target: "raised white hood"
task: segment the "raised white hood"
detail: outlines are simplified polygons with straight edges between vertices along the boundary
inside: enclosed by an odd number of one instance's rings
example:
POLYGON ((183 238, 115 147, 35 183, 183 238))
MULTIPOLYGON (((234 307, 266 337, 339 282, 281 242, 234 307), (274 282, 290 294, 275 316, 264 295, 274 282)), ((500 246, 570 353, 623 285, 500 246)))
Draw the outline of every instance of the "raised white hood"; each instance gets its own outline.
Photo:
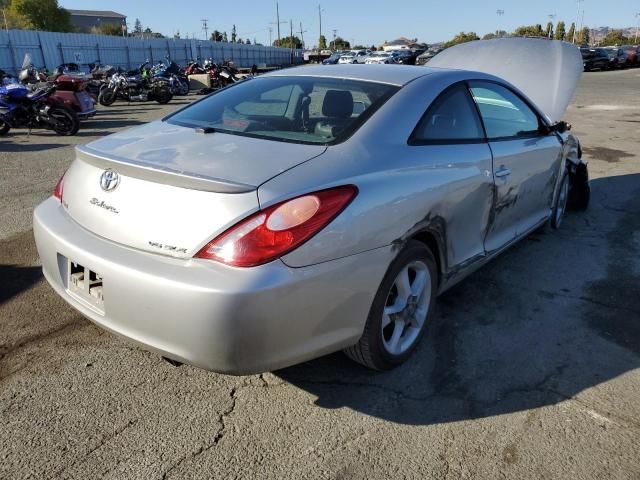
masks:
POLYGON ((579 48, 566 42, 542 39, 522 38, 501 38, 497 39, 476 41, 462 44, 446 49, 437 55, 428 63, 429 67, 449 68, 481 72, 493 75, 503 79, 512 84, 528 96, 553 124, 561 120, 572 98, 583 71, 583 63, 579 48))

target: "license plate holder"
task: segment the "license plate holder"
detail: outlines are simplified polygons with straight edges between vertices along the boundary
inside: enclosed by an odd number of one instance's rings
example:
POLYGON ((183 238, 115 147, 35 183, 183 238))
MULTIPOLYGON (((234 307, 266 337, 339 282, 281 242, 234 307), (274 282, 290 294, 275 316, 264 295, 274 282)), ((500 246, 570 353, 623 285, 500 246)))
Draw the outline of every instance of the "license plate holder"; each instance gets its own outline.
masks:
POLYGON ((102 275, 89 268, 66 258, 67 270, 67 290, 70 294, 88 305, 93 309, 98 311, 99 313, 104 314, 104 297, 103 292, 104 280, 102 275))

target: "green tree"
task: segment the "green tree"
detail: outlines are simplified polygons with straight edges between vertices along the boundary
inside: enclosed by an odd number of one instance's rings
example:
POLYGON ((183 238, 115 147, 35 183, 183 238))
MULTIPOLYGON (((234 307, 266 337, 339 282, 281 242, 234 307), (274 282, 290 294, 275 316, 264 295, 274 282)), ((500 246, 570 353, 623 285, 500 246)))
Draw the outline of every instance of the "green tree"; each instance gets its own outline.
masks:
POLYGON ((547 23, 546 30, 545 35, 546 33, 546 37, 551 38, 554 36, 553 24, 551 21, 547 23))
POLYGON ((235 24, 232 26, 231 35, 231 43, 236 43, 237 39, 236 27, 235 24))
POLYGON ((574 41, 575 29, 576 31, 575 23, 572 23, 566 35, 565 39, 570 42, 572 42, 574 41))
POLYGON ((350 43, 342 38, 343 37, 337 36, 331 43, 333 51, 334 50, 346 50, 351 48, 350 43))
POLYGON ((69 32, 73 30, 70 20, 70 15, 67 10, 59 6, 57 0, 11 0, 8 10, 8 17, 14 18, 26 23, 26 28, 48 31, 63 32, 69 32))
POLYGON ((601 43, 602 46, 608 46, 623 45, 629 43, 631 43, 629 38, 625 37, 622 30, 610 30, 607 34, 603 39, 601 43))
POLYGON ((447 42, 443 46, 444 48, 448 48, 455 45, 472 41, 478 40, 480 39, 475 32, 461 32, 454 37, 454 38, 447 42))
POLYGON ((294 48, 298 49, 302 48, 302 41, 298 37, 294 35, 293 37, 289 36, 281 38, 279 42, 277 38, 273 43, 273 46, 277 47, 290 48, 294 48))
POLYGON ((114 36, 122 36, 123 33, 121 25, 106 23, 108 24, 103 24, 97 27, 92 28, 92 33, 114 36))
POLYGON ((321 49, 327 49, 327 45, 326 38, 324 35, 320 35, 319 40, 318 48, 321 49))
POLYGON ((559 21, 556 27, 555 36, 554 38, 557 40, 565 40, 566 36, 566 30, 565 22, 563 21, 559 21))
POLYGON ((228 42, 228 38, 226 30, 224 33, 223 31, 222 37, 222 41, 224 42, 228 42))
POLYGON ((216 30, 215 30, 211 33, 210 40, 212 41, 219 42, 223 41, 223 37, 220 31, 216 30))
POLYGON ((142 33, 143 33, 143 28, 141 22, 137 17, 135 20, 134 26, 133 33, 139 35, 142 33))
POLYGON ((541 24, 535 24, 537 25, 524 26, 520 26, 513 32, 513 36, 520 37, 541 37, 545 35, 545 33, 542 28, 541 24))
POLYGON ((583 27, 579 33, 578 34, 578 43, 581 45, 589 45, 590 41, 590 31, 588 27, 583 27))

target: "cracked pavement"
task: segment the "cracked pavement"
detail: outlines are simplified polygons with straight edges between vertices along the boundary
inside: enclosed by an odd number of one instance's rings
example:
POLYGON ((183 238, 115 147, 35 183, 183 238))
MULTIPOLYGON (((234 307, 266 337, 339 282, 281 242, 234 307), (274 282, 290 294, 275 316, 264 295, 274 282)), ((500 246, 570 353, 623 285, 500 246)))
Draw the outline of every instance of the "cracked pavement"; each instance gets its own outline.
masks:
MULTIPOLYGON (((276 372, 244 377, 228 377, 185 366, 178 368, 90 324, 55 295, 42 278, 30 228, 32 207, 48 196, 73 153, 66 140, 47 133, 10 134, 0 145, 0 479, 57 478, 69 479, 298 478, 348 479, 399 478, 444 479, 465 478, 640 479, 640 277, 640 138, 633 122, 640 120, 639 70, 586 73, 566 118, 583 141, 592 179, 592 205, 586 213, 571 213, 558 233, 535 233, 439 298, 436 314, 418 350, 407 364, 387 374, 366 371, 339 353, 276 372)), ((176 107, 120 105, 104 110, 72 141, 82 143, 130 124, 155 118, 176 107)))

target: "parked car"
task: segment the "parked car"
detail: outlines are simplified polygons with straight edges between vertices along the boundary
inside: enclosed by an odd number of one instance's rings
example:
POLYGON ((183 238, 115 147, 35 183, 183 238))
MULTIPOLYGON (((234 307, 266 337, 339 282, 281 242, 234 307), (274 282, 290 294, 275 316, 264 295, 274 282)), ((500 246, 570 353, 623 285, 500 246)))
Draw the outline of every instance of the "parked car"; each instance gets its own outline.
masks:
POLYGON ((628 66, 628 56, 626 52, 623 48, 615 47, 604 48, 609 56, 609 60, 608 69, 615 69, 624 68, 628 66))
POLYGON ((370 51, 366 50, 352 50, 349 55, 353 55, 354 59, 353 63, 362 64, 364 64, 367 57, 370 53, 370 51))
POLYGON ((636 66, 640 66, 640 46, 627 45, 622 47, 627 55, 627 66, 632 67, 636 66))
POLYGON ((433 57, 443 50, 439 48, 435 49, 429 49, 416 57, 416 65, 424 65, 430 61, 433 57))
POLYGON ((387 369, 406 361, 431 322, 437 295, 541 226, 560 228, 573 191, 588 193, 579 142, 561 120, 581 75, 582 63, 577 49, 565 43, 526 39, 504 39, 453 46, 438 57, 438 69, 392 65, 301 67, 273 72, 229 87, 149 124, 122 131, 77 148, 75 159, 56 187, 53 195, 34 210, 34 233, 46 280, 68 303, 92 321, 174 361, 236 374, 276 369, 342 349, 354 360, 374 369, 387 369), (525 55, 532 60, 524 64, 514 60, 525 55))
POLYGON ((581 48, 580 50, 583 60, 583 67, 585 72, 596 70, 605 70, 609 69, 610 65, 609 55, 604 48, 581 48))
POLYGON ((387 64, 394 63, 392 55, 390 53, 382 51, 372 52, 365 60, 365 64, 387 64))
POLYGON ((341 55, 338 61, 338 64, 352 64, 357 63, 354 55, 350 54, 345 54, 347 55, 341 55))
POLYGON ((399 50, 397 55, 395 59, 398 64, 412 65, 416 65, 416 58, 425 51, 423 50, 399 50))
POLYGON ((341 53, 333 53, 330 57, 322 61, 323 66, 324 65, 330 65, 337 64, 341 56, 341 53))

